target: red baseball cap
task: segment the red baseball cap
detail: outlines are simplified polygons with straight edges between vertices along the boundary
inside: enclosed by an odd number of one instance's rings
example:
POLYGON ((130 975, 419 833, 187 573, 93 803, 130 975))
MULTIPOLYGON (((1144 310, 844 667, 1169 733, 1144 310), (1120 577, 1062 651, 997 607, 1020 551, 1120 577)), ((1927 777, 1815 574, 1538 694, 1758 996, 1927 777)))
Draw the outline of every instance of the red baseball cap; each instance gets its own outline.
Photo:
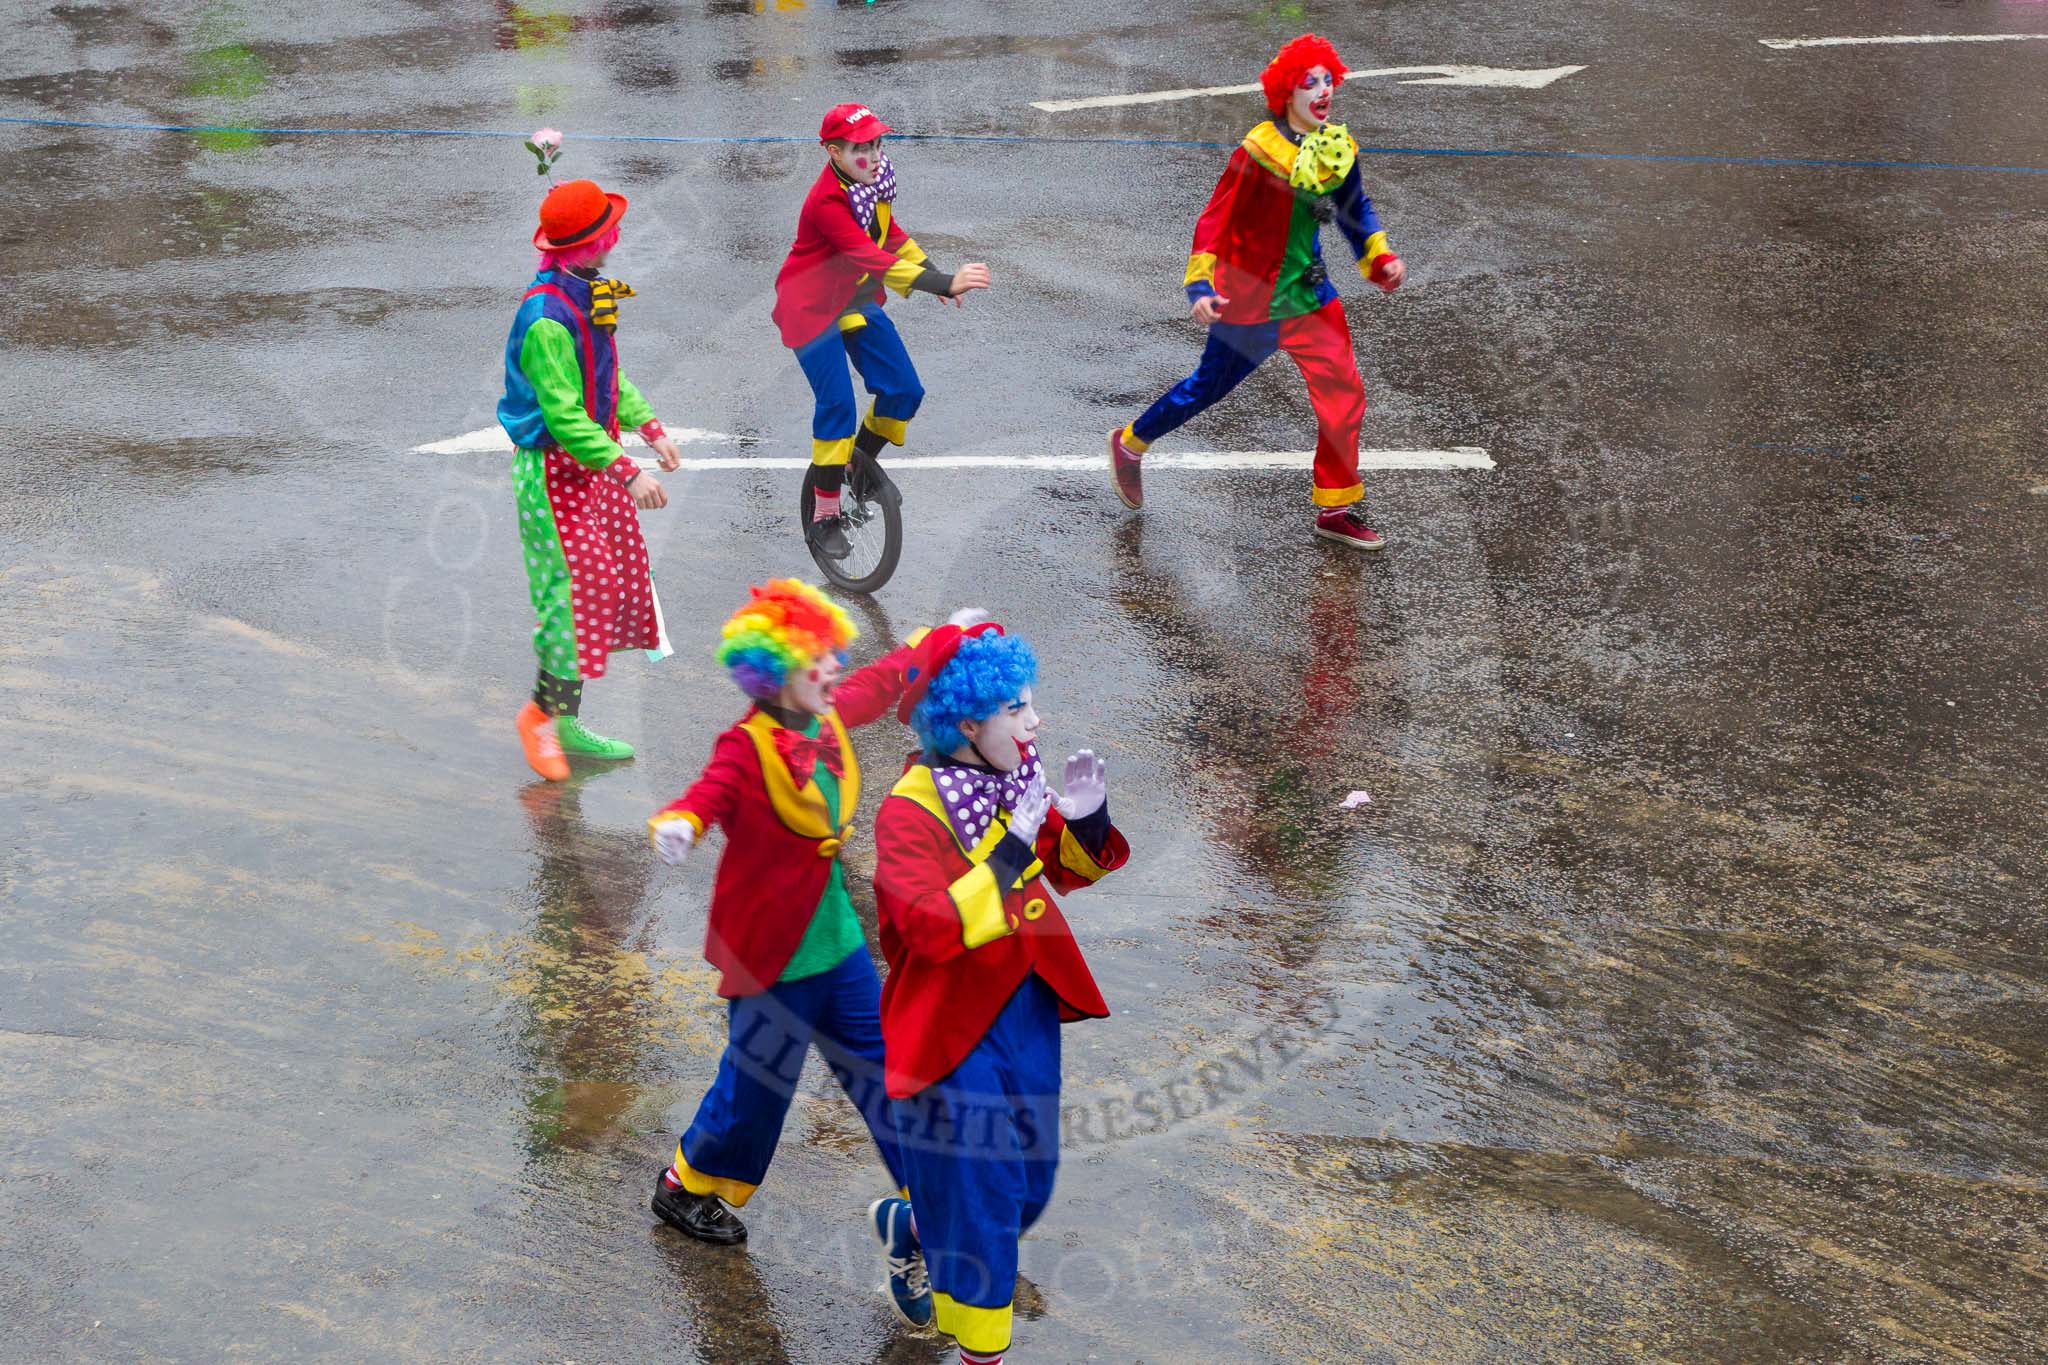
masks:
POLYGON ((984 621, 964 628, 948 624, 932 629, 914 646, 911 659, 905 669, 906 687, 898 706, 897 715, 900 722, 908 724, 912 713, 925 696, 933 680, 952 659, 966 638, 992 634, 1000 636, 1005 633, 1001 625, 992 621, 984 621))
POLYGON ((829 110, 822 121, 819 133, 820 141, 841 140, 857 143, 871 140, 894 131, 866 106, 859 103, 842 103, 829 110))

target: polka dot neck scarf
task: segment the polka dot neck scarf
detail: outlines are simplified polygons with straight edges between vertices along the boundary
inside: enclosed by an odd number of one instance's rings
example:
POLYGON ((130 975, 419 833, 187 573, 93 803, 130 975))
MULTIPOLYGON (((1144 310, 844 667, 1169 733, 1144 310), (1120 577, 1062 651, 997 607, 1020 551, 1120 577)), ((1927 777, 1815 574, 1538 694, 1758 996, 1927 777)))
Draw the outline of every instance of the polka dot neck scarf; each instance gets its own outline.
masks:
POLYGON ((897 187, 893 166, 885 151, 880 156, 880 170, 877 180, 871 184, 863 184, 849 179, 845 184, 853 209, 863 228, 869 235, 873 235, 876 221, 876 204, 882 201, 893 202, 896 197, 897 187))
POLYGON ((931 773, 952 831, 963 847, 971 850, 984 838, 998 810, 1013 810, 1035 778, 1042 777, 1043 770, 1035 744, 1027 749, 1024 763, 1013 773, 1000 773, 980 766, 952 763, 931 765, 931 773))

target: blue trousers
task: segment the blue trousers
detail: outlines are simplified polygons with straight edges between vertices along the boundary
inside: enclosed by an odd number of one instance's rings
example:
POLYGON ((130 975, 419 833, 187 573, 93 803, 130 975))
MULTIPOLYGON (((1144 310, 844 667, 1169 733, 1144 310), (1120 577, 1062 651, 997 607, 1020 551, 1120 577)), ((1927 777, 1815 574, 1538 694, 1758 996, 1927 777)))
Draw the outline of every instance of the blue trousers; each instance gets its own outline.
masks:
POLYGON ((873 398, 864 424, 895 445, 903 445, 908 421, 916 414, 925 393, 898 332, 881 308, 869 305, 857 314, 866 324, 845 331, 835 325, 796 351, 796 358, 812 388, 816 402, 813 424, 813 464, 827 465, 848 463, 859 421, 849 362, 873 398))
POLYGON ((933 1291, 937 1325, 970 1351, 995 1352, 1008 1348, 1019 1239, 1036 1221, 1050 1201, 1058 1162, 1060 1066, 1058 997, 1034 974, 1014 992, 982 1040, 951 1074, 910 1098, 891 1101, 901 1151, 908 1168, 908 1186, 933 1291))
POLYGON ((879 1020, 879 977, 864 947, 824 973, 776 984, 766 992, 729 1001, 729 1038, 714 1081, 679 1144, 674 1167, 685 1188, 699 1194, 714 1193, 736 1206, 745 1204, 767 1173, 809 1047, 815 1044, 837 1081, 864 1117, 896 1187, 902 1187, 906 1175, 884 1086, 883 1043, 879 1020))

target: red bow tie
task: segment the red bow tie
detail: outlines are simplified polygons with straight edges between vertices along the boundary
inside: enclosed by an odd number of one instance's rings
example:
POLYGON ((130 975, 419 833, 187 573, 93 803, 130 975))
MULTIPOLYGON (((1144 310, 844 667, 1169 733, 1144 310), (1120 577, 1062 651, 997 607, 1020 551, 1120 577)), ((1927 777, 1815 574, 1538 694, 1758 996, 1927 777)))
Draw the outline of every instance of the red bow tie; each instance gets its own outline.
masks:
POLYGON ((801 785, 811 780, 819 760, 836 780, 844 777, 844 764, 836 736, 828 729, 821 727, 820 737, 812 738, 787 728, 778 728, 774 733, 776 747, 797 782, 801 785))

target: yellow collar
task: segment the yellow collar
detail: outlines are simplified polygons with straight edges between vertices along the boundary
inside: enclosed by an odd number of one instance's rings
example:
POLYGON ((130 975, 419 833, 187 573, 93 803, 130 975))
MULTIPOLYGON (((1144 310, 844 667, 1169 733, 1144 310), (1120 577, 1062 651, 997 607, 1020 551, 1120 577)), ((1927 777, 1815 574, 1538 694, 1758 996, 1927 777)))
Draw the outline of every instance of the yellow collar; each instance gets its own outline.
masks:
POLYGON ((795 834, 814 839, 843 838, 860 800, 860 772, 848 734, 835 709, 828 711, 820 720, 837 737, 845 774, 838 780, 841 827, 835 829, 815 773, 800 790, 774 743, 774 731, 783 728, 770 714, 757 709, 740 724, 754 744, 770 801, 780 821, 795 834))
MULTIPOLYGON (((911 800, 929 813, 949 834, 956 846, 973 863, 985 862, 991 852, 1008 831, 1007 816, 999 809, 986 831, 974 848, 968 849, 960 840, 945 812, 944 806, 927 763, 920 762, 913 765, 893 787, 891 794, 911 800)), ((1017 880, 1018 887, 1043 870, 1043 863, 1034 858, 1017 880)))
MULTIPOLYGON (((1355 160, 1358 145, 1342 124, 1328 124, 1316 133, 1306 135, 1305 140, 1326 149, 1320 164, 1315 166, 1315 184, 1300 186, 1316 193, 1325 193, 1343 180, 1355 160)), ((1257 125, 1246 134, 1241 145, 1251 158, 1273 173, 1292 183, 1302 146, 1290 139, 1272 119, 1257 125)))

